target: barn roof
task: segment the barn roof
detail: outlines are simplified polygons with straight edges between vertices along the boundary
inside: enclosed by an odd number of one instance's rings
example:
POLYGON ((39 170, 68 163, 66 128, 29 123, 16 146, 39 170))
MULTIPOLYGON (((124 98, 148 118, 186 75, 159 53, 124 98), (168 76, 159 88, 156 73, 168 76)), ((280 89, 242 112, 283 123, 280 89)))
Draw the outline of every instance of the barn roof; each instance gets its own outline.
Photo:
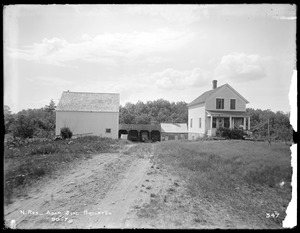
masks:
POLYGON ((160 129, 160 125, 156 124, 157 125, 145 124, 119 124, 119 130, 128 130, 126 131, 134 130, 138 130, 138 131, 142 130, 146 130, 150 131, 157 130, 159 131, 160 129))
POLYGON ((226 86, 229 88, 235 93, 242 99, 247 103, 250 103, 242 96, 228 84, 225 84, 216 88, 205 92, 190 103, 187 105, 190 106, 198 104, 205 103, 207 99, 215 93, 219 91, 221 89, 226 86))
POLYGON ((119 112, 119 94, 115 93, 100 93, 80 92, 76 92, 64 91, 59 101, 56 111, 74 111, 97 112, 119 112))
POLYGON ((170 133, 188 133, 187 126, 187 124, 185 123, 161 123, 161 132, 170 133))

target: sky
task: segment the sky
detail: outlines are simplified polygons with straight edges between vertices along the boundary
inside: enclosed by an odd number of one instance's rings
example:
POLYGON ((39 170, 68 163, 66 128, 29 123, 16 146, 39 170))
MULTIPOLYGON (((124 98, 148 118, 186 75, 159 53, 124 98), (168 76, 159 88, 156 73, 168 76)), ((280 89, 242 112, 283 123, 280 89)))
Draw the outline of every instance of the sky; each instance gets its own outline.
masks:
POLYGON ((162 98, 173 102, 182 101, 189 103, 206 91, 212 89, 212 80, 217 80, 219 86, 227 83, 249 101, 246 107, 250 108, 286 112, 290 111, 289 93, 296 57, 296 6, 287 4, 245 4, 227 5, 223 4, 209 5, 111 5, 9 5, 4 7, 4 33, 3 40, 4 62, 4 103, 15 113, 24 109, 40 108, 50 103, 51 98, 57 104, 63 91, 93 92, 102 93, 120 93, 120 104, 124 106, 127 102, 152 101, 162 98))

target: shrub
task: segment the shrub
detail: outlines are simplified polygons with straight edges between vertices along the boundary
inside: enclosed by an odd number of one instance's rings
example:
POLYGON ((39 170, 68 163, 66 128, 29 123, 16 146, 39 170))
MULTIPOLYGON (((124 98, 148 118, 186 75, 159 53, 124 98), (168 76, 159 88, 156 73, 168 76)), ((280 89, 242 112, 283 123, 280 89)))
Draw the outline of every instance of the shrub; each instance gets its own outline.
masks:
POLYGON ((31 138, 33 137, 36 126, 35 125, 35 120, 24 114, 19 114, 16 118, 15 122, 12 126, 12 132, 14 137, 19 137, 23 139, 27 138, 31 138))
POLYGON ((230 129, 221 127, 217 129, 216 134, 218 136, 231 139, 244 139, 245 132, 244 134, 243 130, 237 129, 230 129))
POLYGON ((68 127, 64 127, 62 128, 61 129, 61 133, 60 134, 63 139, 72 138, 73 133, 72 132, 68 127))

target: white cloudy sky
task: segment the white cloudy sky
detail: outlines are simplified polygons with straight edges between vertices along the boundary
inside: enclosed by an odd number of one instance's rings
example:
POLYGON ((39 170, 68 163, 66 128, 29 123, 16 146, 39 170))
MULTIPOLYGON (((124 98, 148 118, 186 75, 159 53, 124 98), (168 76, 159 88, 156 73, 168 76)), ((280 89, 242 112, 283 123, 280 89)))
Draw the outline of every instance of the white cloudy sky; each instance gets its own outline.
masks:
POLYGON ((242 5, 12 5, 4 7, 4 102, 14 112, 29 108, 39 108, 49 103, 52 98, 57 103, 63 91, 109 92, 120 93, 120 103, 154 100, 161 98, 171 101, 183 101, 190 102, 204 92, 212 88, 212 80, 218 80, 218 85, 228 83, 250 102, 247 107, 264 109, 279 110, 286 112, 290 110, 288 97, 293 70, 295 66, 296 46, 296 5, 263 4, 255 5, 244 4, 242 5))

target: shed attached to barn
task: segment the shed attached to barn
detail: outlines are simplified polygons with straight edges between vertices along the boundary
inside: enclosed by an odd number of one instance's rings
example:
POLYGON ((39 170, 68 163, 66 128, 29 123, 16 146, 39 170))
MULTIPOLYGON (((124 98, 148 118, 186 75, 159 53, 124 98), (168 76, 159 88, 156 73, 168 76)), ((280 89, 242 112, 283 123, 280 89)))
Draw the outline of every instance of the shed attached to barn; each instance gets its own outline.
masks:
POLYGON ((161 141, 174 140, 187 139, 188 137, 188 133, 187 124, 185 123, 161 123, 161 141))
POLYGON ((61 128, 68 127, 72 131, 73 135, 93 135, 118 139, 119 123, 119 94, 115 93, 97 93, 64 91, 59 101, 56 111, 56 135, 60 135, 61 128))

